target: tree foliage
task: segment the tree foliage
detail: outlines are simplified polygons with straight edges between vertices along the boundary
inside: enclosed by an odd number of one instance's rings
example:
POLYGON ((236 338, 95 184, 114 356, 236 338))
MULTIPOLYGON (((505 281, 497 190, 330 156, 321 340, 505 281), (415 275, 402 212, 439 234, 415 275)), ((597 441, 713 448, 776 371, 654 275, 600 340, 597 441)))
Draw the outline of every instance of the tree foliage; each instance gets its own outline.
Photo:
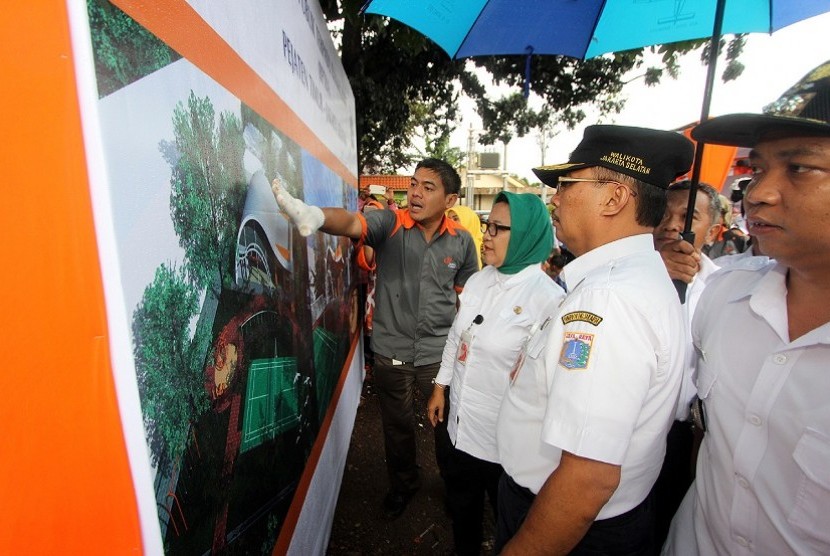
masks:
MULTIPOLYGON (((185 252, 187 274, 199 288, 211 288, 215 295, 219 295, 222 284, 229 285, 233 280, 233 269, 237 229, 241 216, 246 188, 243 165, 244 146, 240 120, 231 113, 220 113, 217 123, 213 106, 209 98, 199 98, 191 91, 186 107, 180 102, 175 109, 173 117, 175 142, 172 177, 170 203, 172 220, 181 245, 185 252)), ((169 158, 171 149, 162 145, 169 158)))
POLYGON ((436 118, 436 114, 442 109, 433 102, 418 102, 410 105, 410 117, 404 133, 406 137, 419 138, 422 142, 413 144, 406 152, 408 163, 413 164, 427 157, 439 158, 446 161, 456 168, 466 163, 467 153, 461 149, 450 145, 451 140, 452 126, 441 125, 445 122, 453 122, 444 115, 443 119, 436 118))
POLYGON ((181 270, 162 264, 157 270, 153 281, 145 290, 142 298, 133 315, 134 353, 144 422, 153 459, 159 468, 167 468, 186 445, 191 425, 208 409, 209 403, 202 379, 204 342, 189 339, 189 324, 199 309, 197 294, 181 270))
MULTIPOLYGON (((390 172, 409 165, 418 150, 412 148, 416 138, 437 145, 451 132, 457 120, 458 100, 462 93, 475 101, 484 129, 479 141, 485 144, 510 141, 553 123, 573 128, 585 119, 587 107, 594 107, 602 114, 618 113, 625 103, 620 96, 628 71, 643 68, 647 84, 653 85, 665 76, 677 76, 679 55, 709 44, 705 41, 692 41, 648 49, 634 50, 582 61, 560 56, 535 56, 531 58, 530 99, 541 99, 544 108, 534 110, 520 91, 524 85, 526 58, 522 56, 483 57, 462 61, 453 60, 428 38, 394 20, 371 14, 357 15, 364 0, 321 0, 321 6, 339 43, 343 65, 352 86, 356 102, 359 167, 360 172, 390 172), (661 52, 663 67, 644 69, 644 55, 649 49, 661 52), (498 85, 508 85, 512 92, 505 96, 494 96, 492 87, 485 86, 480 75, 498 85)), ((725 80, 741 74, 738 59, 744 38, 738 35, 727 48, 728 65, 723 74, 725 80)))
POLYGON ((87 7, 89 17, 99 97, 103 97, 179 59, 181 56, 107 0, 88 0, 87 7))

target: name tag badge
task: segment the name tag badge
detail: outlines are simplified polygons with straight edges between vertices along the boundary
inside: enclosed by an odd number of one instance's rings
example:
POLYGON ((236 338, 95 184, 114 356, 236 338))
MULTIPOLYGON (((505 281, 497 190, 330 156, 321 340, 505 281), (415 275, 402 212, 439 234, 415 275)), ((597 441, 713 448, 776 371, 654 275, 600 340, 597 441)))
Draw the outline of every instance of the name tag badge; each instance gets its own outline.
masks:
POLYGON ((527 354, 527 344, 525 341, 525 344, 521 350, 513 367, 509 375, 510 383, 511 387, 515 382, 522 367, 523 367, 527 354))
MULTIPOLYGON (((512 387, 516 380, 520 371, 523 366, 529 351, 529 347, 535 338, 541 336, 537 333, 547 326, 551 319, 549 317, 540 325, 538 322, 533 324, 530 329, 528 335, 523 342, 518 356, 509 374, 509 384, 512 387)), ((538 340, 535 344, 539 344, 538 340)), ((538 350, 536 354, 538 356, 538 350)))
POLYGON ((473 337, 469 330, 465 330, 461 335, 459 343, 457 350, 456 359, 460 364, 465 365, 469 355, 469 352, 473 337))

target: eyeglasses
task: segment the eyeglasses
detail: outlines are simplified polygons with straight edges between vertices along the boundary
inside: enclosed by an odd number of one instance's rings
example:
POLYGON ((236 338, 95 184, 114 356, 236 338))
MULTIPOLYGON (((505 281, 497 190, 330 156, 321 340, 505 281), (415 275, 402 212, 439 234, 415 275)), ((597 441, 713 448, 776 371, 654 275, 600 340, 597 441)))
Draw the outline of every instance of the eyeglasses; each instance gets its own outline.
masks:
POLYGON ((509 226, 498 224, 494 222, 482 222, 481 227, 482 233, 487 232, 491 237, 496 237, 499 231, 504 230, 508 231, 512 228, 509 226))
POLYGON ((575 183, 611 183, 626 186, 634 197, 638 196, 636 192, 625 184, 623 184, 617 181, 604 179, 578 178, 570 177, 559 177, 556 186, 556 193, 559 194, 562 187, 575 183))

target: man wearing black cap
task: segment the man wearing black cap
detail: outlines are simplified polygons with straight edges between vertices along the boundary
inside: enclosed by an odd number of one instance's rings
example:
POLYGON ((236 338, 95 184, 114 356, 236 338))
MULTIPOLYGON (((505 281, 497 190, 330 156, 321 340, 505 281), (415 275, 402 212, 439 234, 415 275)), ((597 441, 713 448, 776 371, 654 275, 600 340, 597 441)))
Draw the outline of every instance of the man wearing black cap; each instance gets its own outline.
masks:
POLYGON ((652 231, 664 214, 668 184, 689 168, 693 157, 693 144, 678 133, 620 126, 590 126, 568 163, 533 170, 544 183, 557 189, 553 197, 556 234, 577 257, 562 271, 569 288, 558 317, 546 325, 539 341, 530 343, 515 370, 497 422, 498 455, 507 474, 500 483, 497 546, 505 554, 652 554, 653 515, 649 494, 660 470, 666 436, 673 419, 683 370, 686 327, 678 298, 661 258, 653 248, 652 231))
POLYGON ((691 135, 701 142, 749 147, 753 177, 744 196, 748 229, 762 251, 774 260, 765 263, 754 257, 720 272, 707 287, 699 303, 692 332, 697 357, 697 389, 703 403, 706 431, 698 458, 696 478, 674 520, 664 554, 830 554, 830 365, 830 171, 830 62, 786 92, 777 115, 737 114, 715 118, 699 125, 691 135))

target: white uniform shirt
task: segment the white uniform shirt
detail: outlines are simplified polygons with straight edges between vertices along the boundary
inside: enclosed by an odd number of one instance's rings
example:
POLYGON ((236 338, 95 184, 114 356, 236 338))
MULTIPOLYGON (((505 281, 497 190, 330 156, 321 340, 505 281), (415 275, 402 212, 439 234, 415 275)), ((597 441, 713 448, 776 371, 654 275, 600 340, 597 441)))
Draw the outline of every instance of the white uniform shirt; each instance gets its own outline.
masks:
POLYGON ((654 250, 652 235, 637 235, 606 244, 571 261, 564 271, 569 291, 542 341, 532 341, 525 364, 509 388, 498 417, 497 434, 499 457, 506 472, 519 484, 537 493, 558 464, 563 450, 579 456, 621 466, 620 485, 597 517, 602 520, 628 512, 645 499, 659 474, 665 451, 666 436, 674 418, 683 370, 687 329, 679 299, 659 254, 654 250))
POLYGON ((697 385, 705 404, 707 431, 698 457, 696 481, 676 515, 664 554, 747 555, 830 554, 830 322, 793 341, 789 341, 786 301, 786 268, 772 261, 768 262, 755 258, 717 274, 707 288, 693 322, 693 339, 699 355, 697 385))
POLYGON ((565 292, 537 265, 532 265, 513 275, 499 273, 495 267, 487 266, 469 278, 460 297, 460 307, 448 337, 443 354, 441 367, 435 379, 437 383, 450 385, 450 413, 446 417, 450 437, 457 448, 480 459, 497 462, 498 458, 495 442, 495 424, 502 398, 507 387, 511 369, 515 366, 525 342, 538 331, 545 320, 553 316, 565 292), (467 329, 471 338, 462 349, 462 335, 467 329), (478 315, 482 318, 480 324, 472 324, 478 315))
MULTIPOLYGON (((720 268, 706 254, 701 254, 700 269, 687 288, 686 302, 683 306, 688 324, 690 325, 698 303, 711 275, 720 268)), ((692 379, 695 373, 696 356, 692 344, 691 338, 689 334, 686 351, 686 364, 675 419, 682 421, 688 420, 690 403, 696 394, 696 389, 692 379)))
POLYGON ((765 263, 769 261, 769 257, 761 255, 754 255, 754 246, 750 245, 746 250, 740 253, 718 257, 714 260, 720 268, 725 268, 743 264, 748 258, 757 257, 765 263))

